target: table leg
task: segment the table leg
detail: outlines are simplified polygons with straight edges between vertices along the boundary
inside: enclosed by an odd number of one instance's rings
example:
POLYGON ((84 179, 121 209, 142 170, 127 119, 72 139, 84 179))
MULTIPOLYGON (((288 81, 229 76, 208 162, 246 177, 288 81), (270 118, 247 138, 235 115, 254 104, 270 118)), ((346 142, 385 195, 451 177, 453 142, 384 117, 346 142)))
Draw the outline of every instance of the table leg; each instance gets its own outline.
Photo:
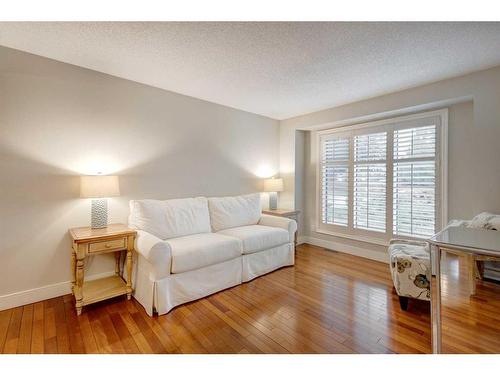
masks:
POLYGON ((126 261, 127 271, 127 299, 129 300, 131 299, 132 291, 132 252, 129 248, 127 251, 126 261))
POLYGON ((438 354, 441 353, 441 269, 441 250, 439 246, 432 246, 431 256, 435 257, 434 261, 430 263, 436 265, 434 270, 435 276, 431 276, 431 314, 432 336, 432 349, 434 354, 438 354))
POLYGON ((475 260, 474 263, 475 263, 476 271, 476 275, 478 279, 483 280, 484 274, 484 262, 482 261, 475 260))
POLYGON ((467 254, 466 257, 467 261, 468 275, 469 287, 469 291, 470 295, 474 295, 476 292, 476 281, 475 262, 474 255, 470 254, 467 254))
POLYGON ((80 244, 76 256, 76 281, 74 291, 76 302, 76 307, 77 315, 81 315, 83 304, 83 292, 84 270, 84 264, 85 254, 84 250, 80 248, 80 244))
POLYGON ((121 251, 117 251, 114 253, 115 257, 115 275, 119 276, 120 274, 120 265, 121 255, 121 251))
POLYGON ((76 283, 76 253, 74 249, 72 249, 71 256, 71 276, 72 278, 71 291, 74 296, 74 290, 76 283))

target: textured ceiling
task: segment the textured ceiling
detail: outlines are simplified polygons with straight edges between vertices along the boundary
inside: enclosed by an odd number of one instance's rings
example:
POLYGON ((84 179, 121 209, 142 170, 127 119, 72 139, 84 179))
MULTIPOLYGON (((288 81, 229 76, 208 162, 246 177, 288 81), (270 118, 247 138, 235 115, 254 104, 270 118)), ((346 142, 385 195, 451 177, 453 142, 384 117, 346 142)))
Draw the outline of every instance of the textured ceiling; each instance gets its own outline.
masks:
POLYGON ((114 22, 92 23, 2 23, 0 25, 0 44, 168 90, 278 119, 283 119, 404 89, 490 67, 500 64, 500 23, 310 23, 306 22, 254 23, 120 23, 114 22))

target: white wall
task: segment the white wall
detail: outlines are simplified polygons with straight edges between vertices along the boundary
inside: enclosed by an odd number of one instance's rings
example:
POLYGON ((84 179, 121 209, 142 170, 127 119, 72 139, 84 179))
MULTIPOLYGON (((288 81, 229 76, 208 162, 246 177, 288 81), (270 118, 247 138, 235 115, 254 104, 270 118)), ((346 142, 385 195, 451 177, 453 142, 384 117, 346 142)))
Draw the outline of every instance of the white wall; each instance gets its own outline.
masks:
MULTIPOLYGON (((24 303, 36 293, 41 297, 68 290, 70 254, 70 240, 66 230, 71 227, 88 225, 90 218, 90 202, 79 198, 79 175, 100 172, 120 175, 122 197, 110 199, 110 222, 127 222, 128 200, 134 198, 157 198, 162 199, 195 196, 233 195, 261 190, 259 175, 270 174, 278 171, 279 123, 274 120, 132 82, 78 67, 6 48, 0 46, 0 262, 2 269, 0 280, 0 309, 25 298, 24 303), (52 285, 56 286, 33 293, 4 297, 9 294, 52 285)), ((111 270, 111 259, 95 259, 90 266, 89 275, 111 270)))
MULTIPOLYGON (((280 125, 280 164, 289 176, 293 176, 296 171, 304 176, 303 193, 304 210, 301 236, 308 238, 309 242, 339 250, 355 252, 378 259, 385 259, 385 248, 357 241, 352 241, 333 236, 317 234, 314 230, 316 212, 315 197, 316 191, 314 133, 315 129, 331 126, 334 122, 338 126, 357 118, 359 123, 365 118, 378 114, 378 118, 388 117, 388 113, 393 111, 409 113, 419 112, 426 108, 449 108, 448 199, 448 218, 469 218, 482 211, 500 212, 500 67, 491 69, 383 96, 282 121, 280 125), (300 165, 295 165, 295 146, 293 141, 297 129, 310 130, 304 138, 304 153, 303 171, 300 165)), ((286 184, 287 191, 282 196, 282 204, 293 208, 293 203, 300 200, 292 184, 286 184)))

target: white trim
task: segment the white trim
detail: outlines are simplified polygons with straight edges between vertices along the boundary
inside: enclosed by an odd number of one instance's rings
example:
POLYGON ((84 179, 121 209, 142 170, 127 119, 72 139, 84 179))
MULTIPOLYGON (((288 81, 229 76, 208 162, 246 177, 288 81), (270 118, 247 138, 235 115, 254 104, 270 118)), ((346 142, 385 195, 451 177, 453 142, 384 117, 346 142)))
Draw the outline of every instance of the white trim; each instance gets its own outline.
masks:
POLYGON ((324 234, 332 236, 344 238, 377 245, 384 246, 389 246, 389 240, 384 239, 375 237, 358 235, 354 234, 348 233, 335 232, 317 228, 315 231, 317 233, 324 234))
POLYGON ((319 239, 314 237, 303 236, 304 243, 310 244, 324 248, 328 250, 332 250, 336 251, 377 261, 385 263, 389 263, 389 257, 387 253, 373 250, 364 249, 332 241, 319 239))
POLYGON ((443 112, 441 116, 441 131, 440 135, 441 137, 439 144, 440 150, 439 164, 440 170, 440 178, 439 180, 441 188, 440 212, 441 216, 441 225, 440 230, 447 226, 448 220, 448 124, 449 112, 447 107, 446 109, 442 110, 443 112))
POLYGON ((410 114, 422 113, 424 111, 429 111, 443 108, 462 103, 473 101, 473 96, 465 96, 461 97, 453 98, 435 102, 392 110, 365 115, 331 122, 318 124, 305 127, 298 127, 297 130, 312 131, 317 131, 367 122, 407 115, 410 114))
POLYGON ((306 241, 308 237, 306 236, 298 236, 297 239, 297 245, 300 245, 306 243, 306 241))
MULTIPOLYGON (((52 284, 36 288, 0 296, 0 311, 37 302, 48 299, 57 297, 71 293, 71 280, 58 283, 52 284)), ((86 277, 86 280, 93 280, 114 275, 115 271, 110 271, 86 277)))
POLYGON ((368 128, 390 124, 397 122, 402 122, 421 119, 434 116, 443 118, 445 115, 447 119, 448 112, 448 108, 433 111, 417 113, 404 116, 395 117, 387 118, 381 120, 359 123, 318 131, 318 135, 324 135, 347 131, 350 131, 368 128))

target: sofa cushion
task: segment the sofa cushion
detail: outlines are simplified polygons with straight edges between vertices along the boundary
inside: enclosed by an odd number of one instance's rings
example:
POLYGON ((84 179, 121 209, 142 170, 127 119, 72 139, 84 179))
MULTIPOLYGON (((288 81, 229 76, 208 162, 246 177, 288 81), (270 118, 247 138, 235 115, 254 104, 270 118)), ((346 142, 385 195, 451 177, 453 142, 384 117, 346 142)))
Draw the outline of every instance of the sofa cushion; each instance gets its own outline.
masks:
POLYGON ((260 193, 256 193, 254 194, 244 195, 232 197, 220 197, 208 198, 208 203, 210 215, 210 219, 212 228, 215 232, 226 229, 240 226, 257 224, 261 215, 260 193))
POLYGON ((189 271, 201 268, 236 258, 242 255, 241 241, 235 238, 213 233, 205 233, 169 239, 165 241, 171 246, 172 258, 171 272, 175 274, 189 271))
POLYGON ((249 225, 247 226, 243 226, 227 229, 218 232, 216 233, 237 238, 242 241, 243 249, 243 254, 248 254, 257 252, 275 247, 290 242, 289 232, 285 229, 272 227, 261 225, 249 225))
POLYGON ((161 200, 134 200, 130 201, 130 208, 129 225, 134 228, 146 231, 154 235, 163 240, 178 237, 194 234, 211 232, 207 199, 203 197, 196 198, 176 199, 160 201, 161 200))

